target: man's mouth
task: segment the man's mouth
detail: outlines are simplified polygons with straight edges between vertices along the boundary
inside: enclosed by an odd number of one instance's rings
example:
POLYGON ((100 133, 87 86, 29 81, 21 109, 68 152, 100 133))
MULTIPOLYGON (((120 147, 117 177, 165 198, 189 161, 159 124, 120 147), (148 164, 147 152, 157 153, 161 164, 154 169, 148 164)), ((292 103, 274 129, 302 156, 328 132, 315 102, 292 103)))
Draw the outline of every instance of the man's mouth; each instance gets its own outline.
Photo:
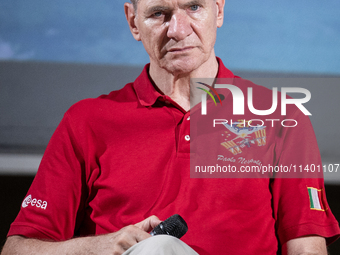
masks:
POLYGON ((194 48, 193 46, 189 46, 187 47, 174 47, 168 50, 168 52, 175 53, 183 53, 189 51, 194 48))

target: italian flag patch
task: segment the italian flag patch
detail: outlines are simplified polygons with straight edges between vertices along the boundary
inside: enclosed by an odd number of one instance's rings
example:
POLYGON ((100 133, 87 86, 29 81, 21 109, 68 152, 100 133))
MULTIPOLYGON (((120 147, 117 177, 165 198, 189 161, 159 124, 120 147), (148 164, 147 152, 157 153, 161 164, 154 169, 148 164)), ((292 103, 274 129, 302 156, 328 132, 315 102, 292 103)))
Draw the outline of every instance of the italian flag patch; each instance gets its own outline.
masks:
POLYGON ((323 191, 322 189, 318 189, 311 187, 307 187, 309 196, 310 204, 310 209, 313 210, 325 211, 326 209, 323 202, 323 191))

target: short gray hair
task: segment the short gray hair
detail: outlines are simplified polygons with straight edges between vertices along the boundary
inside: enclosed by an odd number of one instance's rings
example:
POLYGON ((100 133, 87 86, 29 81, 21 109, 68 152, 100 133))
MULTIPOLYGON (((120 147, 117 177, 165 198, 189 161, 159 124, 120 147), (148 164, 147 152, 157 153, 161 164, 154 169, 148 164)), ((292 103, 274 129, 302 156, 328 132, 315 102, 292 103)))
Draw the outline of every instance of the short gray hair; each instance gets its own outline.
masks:
POLYGON ((137 4, 139 0, 130 0, 133 5, 135 12, 137 9, 137 4))

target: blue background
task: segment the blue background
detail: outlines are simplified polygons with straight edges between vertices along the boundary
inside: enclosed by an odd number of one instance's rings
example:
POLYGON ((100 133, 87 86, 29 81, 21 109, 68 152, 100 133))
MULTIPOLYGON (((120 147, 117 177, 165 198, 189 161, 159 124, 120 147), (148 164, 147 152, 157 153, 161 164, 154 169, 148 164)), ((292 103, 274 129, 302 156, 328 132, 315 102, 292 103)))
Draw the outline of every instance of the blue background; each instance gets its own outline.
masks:
MULTIPOLYGON (((223 27, 218 30, 218 38, 216 46, 216 54, 222 58, 228 68, 234 69, 307 73, 319 73, 340 74, 340 0, 334 0, 319 1, 313 0, 284 0, 275 1, 263 0, 259 1, 249 0, 227 0, 225 10, 225 21, 223 27)), ((134 41, 126 23, 123 8, 124 0, 60 0, 56 1, 40 0, 0 0, 0 60, 46 61, 135 65, 143 65, 149 61, 141 43, 134 41)))

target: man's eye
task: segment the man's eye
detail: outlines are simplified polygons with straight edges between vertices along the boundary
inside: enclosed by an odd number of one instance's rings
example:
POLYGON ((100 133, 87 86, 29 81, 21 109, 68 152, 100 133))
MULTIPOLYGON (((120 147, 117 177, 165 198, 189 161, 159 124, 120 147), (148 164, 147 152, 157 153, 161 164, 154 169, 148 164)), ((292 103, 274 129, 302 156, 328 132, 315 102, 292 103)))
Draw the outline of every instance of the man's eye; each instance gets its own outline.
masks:
POLYGON ((199 9, 199 5, 192 5, 191 7, 190 5, 190 10, 193 11, 197 11, 199 9))
POLYGON ((153 16, 158 17, 159 17, 163 14, 160 10, 159 12, 155 12, 153 15, 153 16))

